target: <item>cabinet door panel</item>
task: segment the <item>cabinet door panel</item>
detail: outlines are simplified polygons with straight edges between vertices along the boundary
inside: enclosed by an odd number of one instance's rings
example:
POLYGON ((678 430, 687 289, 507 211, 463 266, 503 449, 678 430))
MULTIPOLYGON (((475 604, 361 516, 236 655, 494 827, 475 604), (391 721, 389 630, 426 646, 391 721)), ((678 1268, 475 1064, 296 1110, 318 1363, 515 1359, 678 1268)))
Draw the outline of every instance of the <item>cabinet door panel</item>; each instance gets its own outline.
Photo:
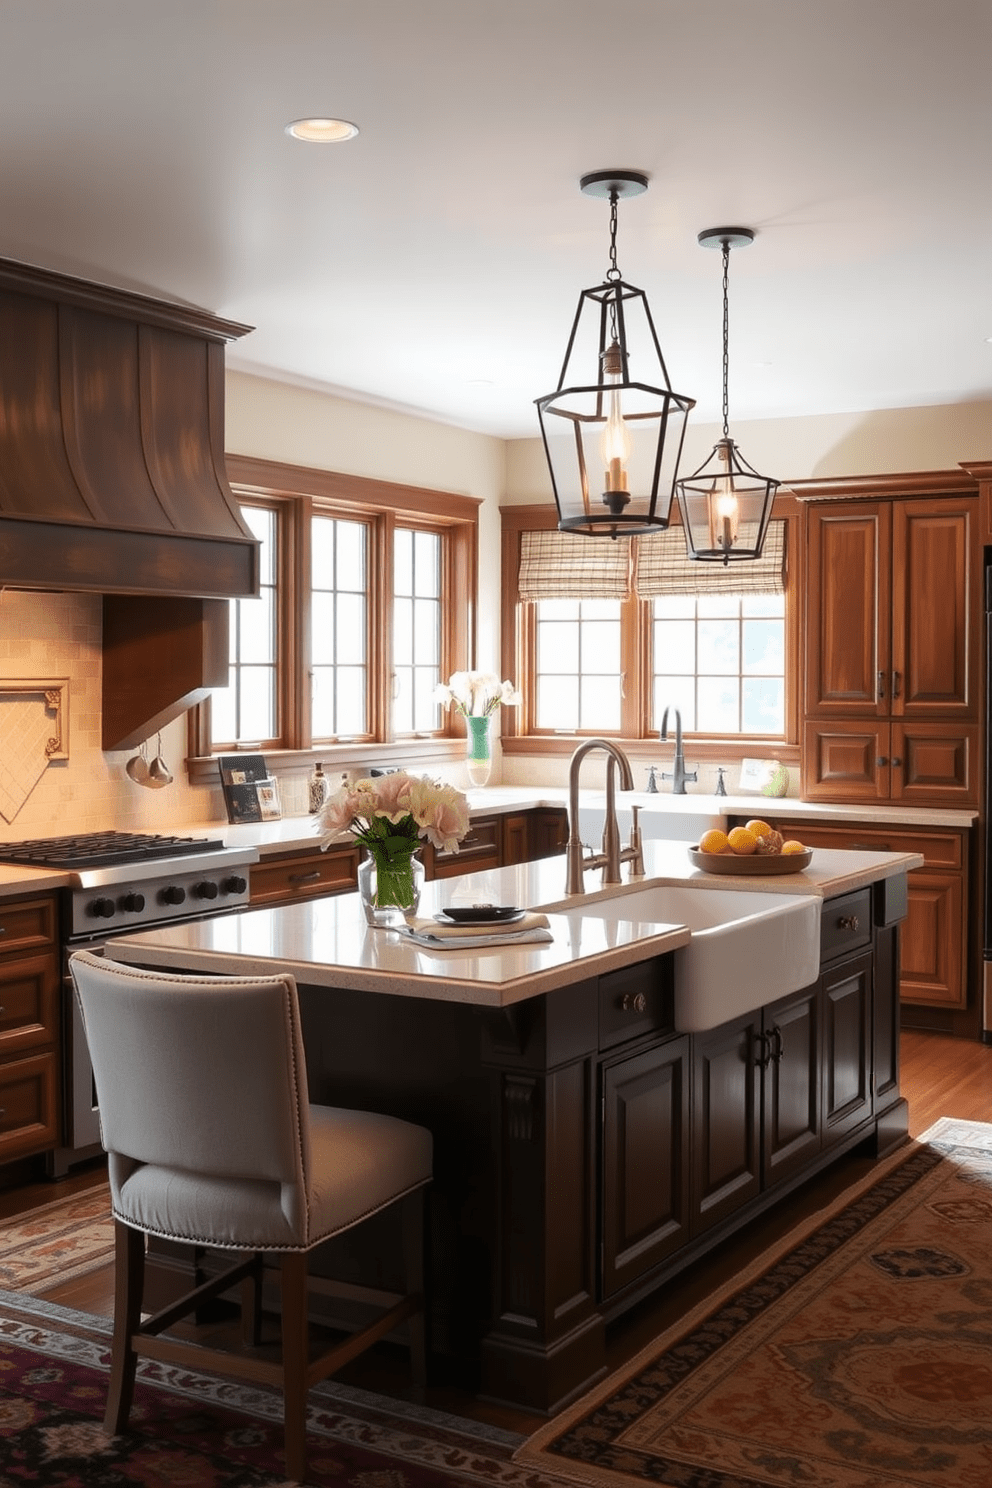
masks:
POLYGON ((688 1123, 689 1103, 688 1036, 603 1069, 603 1295, 608 1297, 682 1246, 688 1239, 688 1123))
POLYGON ((806 612, 806 714, 820 716, 840 715, 857 716, 887 715, 889 708, 887 678, 890 632, 889 554, 891 538, 891 513, 887 503, 844 503, 843 508, 811 506, 808 516, 808 590, 806 612))
POLYGON ((888 797, 890 781, 889 748, 889 724, 839 720, 827 722, 815 719, 805 722, 802 763, 802 792, 805 799, 816 800, 855 801, 884 799, 888 797))
POLYGON ((814 986, 783 1000, 764 1010, 764 1030, 770 1054, 763 1081, 763 1178, 765 1187, 801 1169, 820 1148, 820 1056, 818 988, 814 986))
POLYGON ((825 1146, 870 1116, 872 1099, 870 1076, 872 988, 872 956, 869 952, 844 961, 826 971, 821 978, 823 1022, 823 1142, 825 1146))
POLYGON ((694 1234, 703 1231, 756 1195, 760 1189, 759 1095, 761 1071, 754 1052, 760 1045, 760 1011, 694 1037, 693 1070, 693 1184, 692 1201, 694 1234))
POLYGON ((971 540, 975 503, 910 501, 893 503, 893 598, 892 671, 895 682, 889 711, 892 716, 977 716, 975 638, 978 632, 978 550, 971 540))
POLYGON ((908 914, 903 924, 901 943, 901 996, 906 1002, 957 1008, 966 1006, 965 969, 966 965, 963 884, 962 875, 931 872, 923 869, 909 875, 908 914))
POLYGON ((892 725, 892 748, 891 793, 893 799, 956 807, 977 804, 978 792, 979 731, 977 726, 952 727, 938 722, 914 722, 892 725))

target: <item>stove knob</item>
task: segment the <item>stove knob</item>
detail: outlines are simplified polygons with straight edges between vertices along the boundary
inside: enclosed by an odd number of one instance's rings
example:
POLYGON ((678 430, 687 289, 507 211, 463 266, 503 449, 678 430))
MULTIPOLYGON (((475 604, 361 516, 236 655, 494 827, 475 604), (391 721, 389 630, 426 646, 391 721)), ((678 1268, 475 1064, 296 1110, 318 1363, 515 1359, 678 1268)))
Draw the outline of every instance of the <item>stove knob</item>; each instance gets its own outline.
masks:
POLYGON ((131 892, 123 896, 120 901, 119 906, 123 912, 140 913, 145 908, 145 899, 143 894, 131 892))
POLYGON ((216 898, 218 894, 218 886, 214 881, 207 880, 195 884, 192 889, 192 894, 194 898, 212 900, 216 898))
POLYGON ((111 918, 115 914, 116 908, 113 900, 108 898, 101 898, 93 901, 89 904, 88 909, 89 914, 95 917, 102 918, 111 918))
POLYGON ((158 897, 163 904, 176 905, 180 905, 185 901, 186 895, 185 889, 177 885, 170 885, 161 890, 158 897))
POLYGON ((222 893, 237 894, 243 894, 247 888, 247 880, 244 876, 234 875, 222 881, 221 886, 222 893))

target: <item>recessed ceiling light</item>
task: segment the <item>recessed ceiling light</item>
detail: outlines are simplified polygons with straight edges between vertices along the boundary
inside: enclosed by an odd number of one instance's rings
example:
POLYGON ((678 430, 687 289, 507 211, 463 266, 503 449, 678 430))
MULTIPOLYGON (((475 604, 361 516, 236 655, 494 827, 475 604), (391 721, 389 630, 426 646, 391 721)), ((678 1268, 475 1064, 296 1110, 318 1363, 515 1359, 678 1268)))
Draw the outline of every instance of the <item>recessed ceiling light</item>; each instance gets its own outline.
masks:
POLYGON ((354 139, 358 134, 360 129, 354 124, 345 120, 323 117, 312 117, 293 121, 285 127, 285 132, 295 138, 306 142, 325 143, 338 143, 354 139))

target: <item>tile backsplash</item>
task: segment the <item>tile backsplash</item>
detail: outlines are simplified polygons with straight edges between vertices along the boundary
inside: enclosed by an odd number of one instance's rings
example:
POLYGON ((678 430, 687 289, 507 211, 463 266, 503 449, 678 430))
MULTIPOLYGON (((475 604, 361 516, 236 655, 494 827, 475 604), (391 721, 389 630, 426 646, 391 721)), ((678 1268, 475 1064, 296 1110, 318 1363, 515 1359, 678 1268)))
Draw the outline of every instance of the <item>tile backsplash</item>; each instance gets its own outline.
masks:
MULTIPOLYGON (((185 716, 162 731, 162 751, 175 782, 158 791, 133 783, 123 768, 134 751, 104 753, 101 748, 102 603, 99 595, 41 593, 2 589, 0 593, 0 679, 6 681, 68 678, 69 759, 51 759, 11 822, 0 817, 0 841, 109 829, 173 831, 224 816, 220 790, 194 789, 187 784, 183 763, 187 752, 185 716)), ((157 738, 150 739, 149 758, 157 751, 157 738)))

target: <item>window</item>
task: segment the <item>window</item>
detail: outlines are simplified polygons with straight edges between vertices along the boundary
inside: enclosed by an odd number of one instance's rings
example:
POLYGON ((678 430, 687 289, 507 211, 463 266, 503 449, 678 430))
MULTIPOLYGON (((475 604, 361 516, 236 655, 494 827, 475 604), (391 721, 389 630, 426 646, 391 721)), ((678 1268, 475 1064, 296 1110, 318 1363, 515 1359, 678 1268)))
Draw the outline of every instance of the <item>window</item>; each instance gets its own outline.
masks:
POLYGON ((440 669, 442 626, 440 581, 441 571, 441 540, 437 534, 397 527, 394 538, 393 622, 394 724, 396 732, 411 734, 434 730, 438 727, 439 709, 432 697, 441 679, 440 669))
POLYGON ((564 599, 535 601, 536 655, 535 690, 535 721, 538 728, 559 731, 618 731, 621 721, 621 606, 617 600, 564 599))
POLYGON ((798 535, 799 505, 781 497, 760 564, 702 565, 687 559, 680 529, 616 543, 556 532, 554 512, 547 508, 506 507, 503 512, 503 667, 521 678, 525 705, 503 725, 503 752, 537 753, 575 748, 566 736, 558 744, 553 736, 603 734, 627 740, 654 739, 666 706, 676 707, 700 757, 723 760, 754 751, 754 741, 767 741, 779 753, 798 744, 798 618, 794 573, 785 560, 798 535), (592 589, 598 597, 583 598, 582 589, 592 589))
POLYGON ((432 697, 441 678, 472 665, 476 595, 478 505, 476 499, 233 457, 228 470, 244 516, 260 542, 261 596, 229 602, 230 666, 228 686, 216 690, 192 720, 191 753, 202 762, 204 779, 213 753, 264 746, 267 752, 374 761, 396 743, 409 758, 428 751, 435 758, 449 736, 453 752, 460 748, 448 712, 443 715, 432 697))
POLYGON ((260 597, 230 601, 229 632, 229 686, 213 691, 211 734, 216 746, 246 742, 263 743, 276 738, 279 732, 277 693, 277 514, 273 508, 242 506, 242 514, 260 544, 260 597))
POLYGON ((361 523, 317 514, 311 518, 311 579, 309 605, 311 666, 311 715, 313 740, 321 741, 343 736, 361 736, 370 732, 367 713, 368 685, 368 592, 367 527, 361 523))
POLYGON ((708 734, 785 735, 785 603, 783 595, 719 595, 707 597, 677 595, 653 598, 653 646, 652 727, 658 727, 666 705, 679 708, 684 730, 708 734))

